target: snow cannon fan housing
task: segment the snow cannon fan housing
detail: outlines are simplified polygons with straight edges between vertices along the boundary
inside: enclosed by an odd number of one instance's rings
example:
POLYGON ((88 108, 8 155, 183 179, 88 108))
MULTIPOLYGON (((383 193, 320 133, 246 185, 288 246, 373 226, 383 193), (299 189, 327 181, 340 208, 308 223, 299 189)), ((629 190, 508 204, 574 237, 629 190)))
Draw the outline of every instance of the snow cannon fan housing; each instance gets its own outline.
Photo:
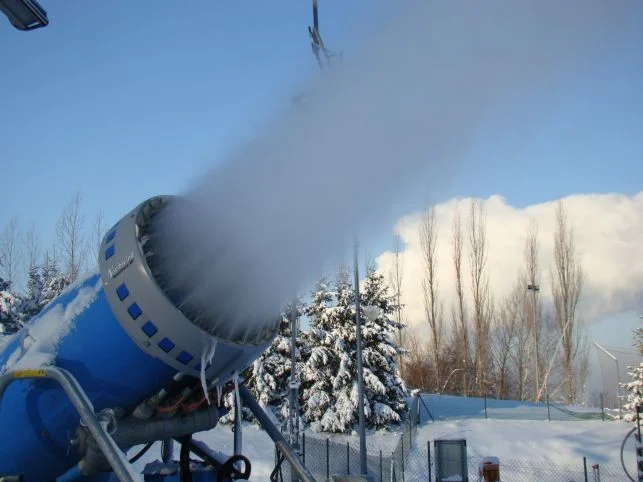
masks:
POLYGON ((116 224, 104 237, 99 254, 99 267, 105 293, 112 312, 132 340, 147 354, 158 359, 178 371, 200 378, 202 356, 214 350, 215 356, 206 364, 205 375, 210 382, 220 385, 245 368, 268 347, 278 330, 279 322, 277 318, 268 321, 257 330, 248 333, 244 330, 221 330, 221 323, 212 323, 190 314, 207 311, 211 313, 211 307, 194 306, 195 302, 180 304, 174 295, 162 289, 169 284, 161 271, 155 268, 155 254, 152 250, 154 237, 159 235, 155 229, 158 225, 158 217, 169 204, 178 200, 172 196, 158 196, 143 202, 116 224), (243 332, 244 336, 234 334, 243 332))

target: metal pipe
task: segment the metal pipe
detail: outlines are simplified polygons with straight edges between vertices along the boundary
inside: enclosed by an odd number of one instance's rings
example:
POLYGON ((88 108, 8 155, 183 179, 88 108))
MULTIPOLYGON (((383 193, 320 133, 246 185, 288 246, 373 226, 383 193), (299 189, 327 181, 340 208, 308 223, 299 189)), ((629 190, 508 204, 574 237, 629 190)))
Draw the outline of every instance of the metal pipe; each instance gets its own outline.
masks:
POLYGON ((64 369, 55 367, 46 367, 38 369, 10 370, 0 377, 0 400, 1 400, 9 384, 16 380, 25 379, 45 378, 54 380, 60 385, 79 414, 82 421, 88 429, 107 460, 112 469, 121 482, 133 482, 140 479, 139 475, 134 471, 112 437, 104 430, 94 413, 94 407, 74 377, 64 369))
POLYGON ((71 482, 78 479, 83 476, 82 472, 79 466, 80 465, 76 465, 70 469, 62 475, 56 478, 56 482, 71 482))
POLYGON ((306 467, 304 466, 294 450, 289 445, 283 436, 275 426, 254 398, 249 390, 244 384, 239 387, 239 394, 245 405, 257 419, 262 427, 268 434, 279 450, 290 463, 292 470, 296 471, 302 482, 315 482, 315 480, 306 467))
POLYGON ((358 242, 356 237, 354 245, 354 272, 355 294, 356 318, 356 323, 357 361, 358 399, 359 447, 360 459, 360 469, 361 475, 367 475, 366 437, 365 430, 364 405, 363 367, 362 350, 362 340, 360 308, 359 271, 358 246, 358 242))
POLYGON ((618 359, 615 358, 616 367, 617 381, 617 395, 619 406, 619 419, 623 420, 622 406, 621 389, 621 385, 619 368, 619 364, 618 359))
POLYGON ((168 463, 173 460, 174 452, 174 442, 172 438, 168 439, 164 439, 162 442, 161 451, 161 458, 163 463, 168 463))

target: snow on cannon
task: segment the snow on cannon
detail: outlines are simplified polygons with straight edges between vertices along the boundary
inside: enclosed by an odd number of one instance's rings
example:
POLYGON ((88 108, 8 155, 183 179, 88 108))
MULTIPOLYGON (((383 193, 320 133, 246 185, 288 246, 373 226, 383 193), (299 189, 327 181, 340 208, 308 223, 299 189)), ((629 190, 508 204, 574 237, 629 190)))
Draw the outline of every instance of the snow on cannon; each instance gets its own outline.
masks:
MULTIPOLYGON (((270 344, 278 329, 278 317, 246 326, 237 319, 233 329, 225 326, 225 320, 206 319, 218 302, 208 297, 208 306, 199 306, 205 298, 199 296, 187 302, 189 285, 182 291, 165 278, 154 253, 157 222, 164 210, 180 198, 160 195, 143 202, 109 230, 101 244, 97 270, 74 283, 0 347, 0 478, 39 482, 53 480, 141 480, 142 475, 135 473, 124 454, 128 448, 161 440, 170 448, 172 439, 188 444, 188 467, 190 450, 208 462, 207 470, 216 475, 208 480, 247 479, 250 465, 240 452, 241 430, 235 430, 235 454, 230 458, 190 439, 191 434, 213 428, 219 420, 221 393, 235 388, 238 374, 251 364, 270 344)), ((235 400, 244 403, 255 415, 304 480, 313 480, 245 387, 241 386, 235 400)), ((167 462, 172 457, 169 450, 163 455, 167 462)))

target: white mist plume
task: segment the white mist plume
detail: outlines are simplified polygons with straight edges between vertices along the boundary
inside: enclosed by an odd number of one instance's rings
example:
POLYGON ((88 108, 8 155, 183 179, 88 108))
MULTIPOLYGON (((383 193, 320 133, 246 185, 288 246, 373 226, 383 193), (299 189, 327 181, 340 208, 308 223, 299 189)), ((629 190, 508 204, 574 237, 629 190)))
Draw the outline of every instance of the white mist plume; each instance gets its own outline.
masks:
POLYGON ((187 295, 183 300, 216 326, 220 335, 229 329, 242 338, 279 312, 280 306, 321 272, 324 266, 345 251, 357 226, 363 232, 402 214, 395 206, 395 196, 421 178, 424 191, 440 195, 453 170, 490 113, 530 92, 545 92, 577 62, 586 61, 616 29, 627 13, 625 3, 593 0, 556 2, 531 0, 519 2, 401 2, 400 11, 339 70, 319 81, 304 106, 280 114, 251 144, 242 147, 218 167, 211 170, 186 195, 188 203, 176 205, 164 218, 164 232, 157 249, 167 281, 187 295))

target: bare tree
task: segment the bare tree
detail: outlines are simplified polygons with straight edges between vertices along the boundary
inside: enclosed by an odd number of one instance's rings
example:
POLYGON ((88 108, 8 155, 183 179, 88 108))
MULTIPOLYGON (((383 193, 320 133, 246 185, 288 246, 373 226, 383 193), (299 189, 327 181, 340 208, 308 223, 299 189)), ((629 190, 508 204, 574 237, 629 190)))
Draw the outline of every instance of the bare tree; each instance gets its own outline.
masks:
POLYGON ((512 292, 502 304, 498 310, 494 319, 493 343, 492 358, 497 369, 498 373, 498 396, 505 399, 508 389, 508 375, 510 364, 516 351, 517 334, 520 327, 519 315, 520 307, 517 302, 518 293, 515 288, 512 292))
POLYGON ((424 275, 422 284, 425 314, 426 319, 429 325, 431 345, 435 374, 435 389, 439 391, 441 376, 441 352, 443 329, 443 311, 439 296, 439 286, 437 274, 437 259, 436 255, 437 239, 437 225, 435 207, 429 207, 424 211, 420 224, 420 245, 423 261, 424 275))
POLYGON ((27 258, 28 268, 29 270, 38 265, 40 259, 41 253, 41 244, 39 236, 36 230, 35 223, 32 223, 30 227, 25 234, 24 239, 24 244, 26 252, 27 258))
POLYGON ((560 200, 556 209, 556 221, 554 237, 554 266, 552 276, 552 293, 554 308, 554 317, 562 349, 561 353, 565 390, 565 398, 568 403, 573 403, 576 397, 576 374, 575 365, 584 358, 579 355, 583 334, 583 326, 577 316, 576 312, 581 293, 583 274, 577 255, 573 233, 569 225, 565 207, 560 200))
POLYGON ((526 277, 523 273, 519 277, 512 294, 511 301, 514 306, 516 320, 515 341, 515 347, 512 353, 512 359, 516 374, 516 398, 524 401, 527 397, 528 378, 531 372, 531 359, 533 351, 531 324, 530 305, 527 299, 525 288, 526 282, 526 277))
POLYGON ((482 202, 472 199, 470 206, 470 228, 469 232, 470 250, 469 256, 473 309, 473 319, 475 342, 475 369, 477 386, 480 395, 485 389, 485 376, 487 369, 488 355, 488 337, 490 325, 492 306, 489 291, 489 285, 486 271, 487 255, 486 223, 482 202))
MULTIPOLYGON (((393 265, 389 273, 389 283, 392 288, 395 301, 395 305, 394 314, 396 322, 402 325, 405 325, 403 318, 403 306, 401 301, 402 295, 402 289, 404 273, 404 266, 402 254, 402 241, 399 235, 395 235, 393 241, 393 265)), ((399 328, 396 336, 398 345, 402 346, 406 345, 406 328, 399 328)))
POLYGON ((467 322, 464 295, 462 262, 463 250, 463 237, 460 211, 456 208, 453 216, 452 225, 452 257, 455 273, 456 303, 453 316, 455 329, 459 334, 457 355, 459 359, 463 382, 462 393, 466 397, 468 393, 469 355, 469 328, 467 322))
POLYGON ((93 223, 91 232, 89 249, 92 259, 96 257, 98 252, 99 252, 101 243, 106 229, 104 218, 104 214, 102 210, 99 210, 97 213, 93 223))
POLYGON ((84 217, 81 212, 82 195, 78 191, 65 207, 56 227, 56 231, 65 271, 71 282, 75 281, 78 277, 82 268, 86 251, 83 233, 84 217))
POLYGON ((4 228, 0 236, 0 265, 5 280, 11 284, 15 282, 21 254, 19 239, 19 229, 17 220, 13 217, 4 228))
POLYGON ((531 329, 535 359, 535 378, 534 376, 535 387, 534 396, 537 396, 540 385, 541 359, 540 354, 541 349, 539 340, 541 331, 540 314, 540 308, 538 303, 539 281, 540 276, 538 258, 538 243, 537 239, 538 231, 538 226, 535 220, 532 219, 528 228, 524 256, 525 262, 526 288, 530 290, 532 295, 529 304, 529 317, 531 320, 531 329))

